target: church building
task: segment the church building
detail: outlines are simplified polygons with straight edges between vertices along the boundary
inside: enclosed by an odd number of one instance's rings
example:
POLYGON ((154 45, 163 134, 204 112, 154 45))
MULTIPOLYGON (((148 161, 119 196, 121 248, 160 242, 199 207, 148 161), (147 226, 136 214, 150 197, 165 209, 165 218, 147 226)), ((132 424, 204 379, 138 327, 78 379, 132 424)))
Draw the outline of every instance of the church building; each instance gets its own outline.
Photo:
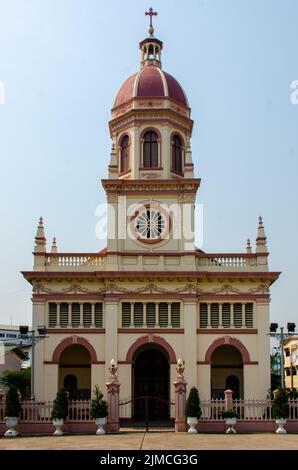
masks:
MULTIPOLYGON (((102 181, 108 204, 108 224, 107 247, 97 253, 60 253, 54 240, 48 251, 43 221, 40 217, 35 241, 33 270, 22 273, 33 287, 33 329, 45 324, 48 338, 35 345, 34 391, 37 400, 52 400, 60 387, 67 387, 72 399, 89 399, 95 384, 105 391, 111 359, 117 363, 120 388, 120 400, 148 396, 169 400, 173 399, 176 362, 180 357, 185 363, 185 376, 188 392, 193 385, 198 388, 201 399, 222 398, 225 389, 232 388, 234 398, 261 399, 266 397, 270 382, 269 320, 270 287, 280 274, 269 271, 266 238, 261 216, 256 231, 256 248, 252 250, 249 239, 242 253, 207 253, 195 247, 194 239, 195 201, 199 201, 200 178, 196 178, 191 148, 192 124, 190 104, 186 94, 176 79, 162 68, 162 41, 155 37, 151 19, 155 12, 149 9, 150 24, 147 37, 139 44, 141 55, 140 69, 123 83, 116 95, 109 124, 112 148, 107 168, 108 177, 102 181)), ((136 408, 131 414, 143 413, 136 408)), ((152 412, 159 419, 158 409, 152 412)))

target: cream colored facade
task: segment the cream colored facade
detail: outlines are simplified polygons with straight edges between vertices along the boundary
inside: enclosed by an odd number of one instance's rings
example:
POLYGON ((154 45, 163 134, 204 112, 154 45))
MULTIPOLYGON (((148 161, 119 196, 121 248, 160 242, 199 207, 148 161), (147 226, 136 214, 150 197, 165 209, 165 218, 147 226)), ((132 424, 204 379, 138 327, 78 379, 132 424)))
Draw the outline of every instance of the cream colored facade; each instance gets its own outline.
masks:
POLYGON ((285 387, 291 389, 295 388, 298 393, 298 337, 296 336, 286 339, 284 345, 284 359, 285 381, 285 387))
POLYGON ((130 84, 124 84, 116 100, 110 124, 112 146, 107 179, 102 182, 110 204, 107 248, 99 253, 59 253, 54 241, 51 251, 47 251, 43 222, 40 220, 35 242, 33 271, 22 273, 33 286, 33 328, 45 324, 48 330, 48 338, 36 345, 35 394, 38 399, 53 399, 59 386, 67 386, 74 398, 87 398, 96 383, 104 391, 111 359, 117 360, 121 398, 133 398, 147 394, 172 399, 176 360, 181 357, 185 362, 185 376, 188 386, 198 386, 201 399, 221 397, 225 388, 233 388, 235 397, 265 399, 270 383, 269 316, 269 289, 280 273, 269 272, 267 247, 262 218, 259 223, 254 254, 249 243, 243 253, 206 253, 194 247, 194 207, 200 180, 195 178, 190 142, 193 126, 187 101, 183 102, 182 92, 162 70, 160 60, 162 43, 155 38, 151 29, 150 36, 140 43, 142 55, 141 70, 131 81, 131 97, 127 96, 130 84), (151 224, 151 204, 156 206, 158 237, 140 236, 142 214, 151 224), (155 79, 159 88, 159 73, 165 96, 151 87, 155 79), (162 239, 159 224, 164 224, 167 235, 162 239), (138 231, 135 239, 127 234, 130 229, 138 231), (157 160, 150 168, 148 161, 156 156, 157 160), (146 143, 149 137, 154 140, 157 135, 157 143, 146 143), (152 96, 145 96, 148 89, 153 89, 152 96), (178 146, 177 155, 174 151, 175 138, 178 146), (173 206, 179 209, 178 216, 174 214, 173 206), (168 216, 163 213, 165 207, 169 207, 168 216), (175 155, 182 160, 173 163, 175 155), (137 210, 142 204, 146 210, 137 210))

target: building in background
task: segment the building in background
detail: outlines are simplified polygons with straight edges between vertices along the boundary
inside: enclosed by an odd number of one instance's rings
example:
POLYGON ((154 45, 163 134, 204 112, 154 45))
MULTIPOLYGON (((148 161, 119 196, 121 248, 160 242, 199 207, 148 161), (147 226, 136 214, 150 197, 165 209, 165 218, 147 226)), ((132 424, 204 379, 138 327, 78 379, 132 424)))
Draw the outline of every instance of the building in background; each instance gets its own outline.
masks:
POLYGON ((4 371, 7 370, 13 371, 30 366, 31 348, 30 331, 28 337, 28 338, 21 337, 18 325, 0 325, 0 377, 4 371))
POLYGON ((289 338, 284 341, 284 363, 285 381, 285 387, 291 389, 295 388, 298 392, 298 336, 294 336, 289 338))
MULTIPOLYGON (((233 389, 234 398, 261 399, 266 397, 270 384, 269 314, 270 287, 280 274, 269 271, 267 246, 262 217, 257 228, 256 248, 253 253, 249 240, 242 253, 207 253, 195 247, 193 235, 195 202, 201 180, 195 177, 191 146, 193 124, 189 102, 183 89, 176 79, 163 70, 161 62, 163 43, 154 36, 154 30, 151 23, 148 36, 140 43, 141 57, 140 70, 125 81, 116 95, 109 126, 112 143, 107 179, 102 181, 109 205, 107 248, 96 253, 60 253, 54 238, 51 249, 47 249, 44 225, 41 217, 35 240, 33 270, 22 273, 33 289, 33 329, 46 324, 48 338, 36 346, 35 377, 35 393, 38 400, 53 399, 59 387, 66 386, 72 398, 89 398, 95 383, 104 391, 111 359, 117 360, 121 398, 136 398, 148 395, 166 400, 173 398, 176 361, 181 357, 185 362, 185 377, 189 387, 197 386, 202 399, 221 398, 225 389, 233 389)), ((159 403, 150 410, 151 418, 160 419, 169 411, 159 403)), ((133 417, 141 419, 145 407, 136 407, 132 412, 133 417)), ((221 232, 218 241, 225 236, 221 232)))

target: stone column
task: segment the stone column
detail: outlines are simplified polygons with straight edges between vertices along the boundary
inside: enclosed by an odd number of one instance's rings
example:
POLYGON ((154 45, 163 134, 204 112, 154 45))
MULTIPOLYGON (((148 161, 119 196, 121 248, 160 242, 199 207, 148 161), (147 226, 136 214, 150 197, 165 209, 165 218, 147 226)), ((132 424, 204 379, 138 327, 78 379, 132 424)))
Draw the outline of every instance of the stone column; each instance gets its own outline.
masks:
POLYGON ((114 299, 107 299, 107 295, 106 298, 104 316, 104 321, 106 334, 105 335, 105 356, 106 370, 105 381, 108 381, 110 376, 108 367, 110 358, 115 358, 116 361, 118 357, 118 342, 117 338, 118 318, 118 301, 114 299))
POLYGON ((184 302, 184 358, 186 367, 185 374, 186 380, 190 388, 194 386, 197 387, 197 336, 196 332, 197 324, 197 299, 192 299, 188 298, 184 302))
POLYGON ((233 391, 229 389, 228 389, 224 391, 225 397, 225 409, 232 408, 233 406, 233 391))
MULTIPOLYGON (((43 400, 46 391, 44 387, 45 367, 44 360, 51 357, 45 357, 46 351, 45 345, 47 340, 43 340, 35 343, 34 350, 34 366, 32 363, 32 368, 34 368, 33 378, 34 382, 34 395, 37 400, 43 400)), ((33 299, 33 323, 32 327, 37 333, 37 329, 39 325, 47 325, 47 312, 46 303, 42 300, 33 299)))
POLYGON ((120 429, 119 418, 119 393, 120 385, 118 379, 116 375, 117 371, 117 367, 114 359, 112 359, 109 367, 110 375, 108 382, 106 383, 108 398, 108 417, 106 427, 106 431, 110 433, 118 433, 120 429))
POLYGON ((187 428, 185 416, 186 391, 187 384, 185 380, 183 375, 184 369, 184 364, 182 360, 178 358, 177 366, 176 371, 177 369, 177 377, 174 382, 175 392, 175 432, 186 432, 187 428))

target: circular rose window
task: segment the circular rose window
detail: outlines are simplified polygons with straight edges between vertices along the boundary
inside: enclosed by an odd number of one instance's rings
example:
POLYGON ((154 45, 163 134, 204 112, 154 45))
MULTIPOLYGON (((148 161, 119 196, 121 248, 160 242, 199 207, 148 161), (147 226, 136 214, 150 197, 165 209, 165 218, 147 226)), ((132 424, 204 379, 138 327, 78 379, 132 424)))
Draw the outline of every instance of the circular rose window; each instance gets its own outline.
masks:
POLYGON ((159 241, 167 236, 169 228, 168 217, 159 207, 152 206, 150 207, 145 207, 136 213, 132 220, 133 224, 133 230, 137 239, 144 242, 154 243, 159 241))

